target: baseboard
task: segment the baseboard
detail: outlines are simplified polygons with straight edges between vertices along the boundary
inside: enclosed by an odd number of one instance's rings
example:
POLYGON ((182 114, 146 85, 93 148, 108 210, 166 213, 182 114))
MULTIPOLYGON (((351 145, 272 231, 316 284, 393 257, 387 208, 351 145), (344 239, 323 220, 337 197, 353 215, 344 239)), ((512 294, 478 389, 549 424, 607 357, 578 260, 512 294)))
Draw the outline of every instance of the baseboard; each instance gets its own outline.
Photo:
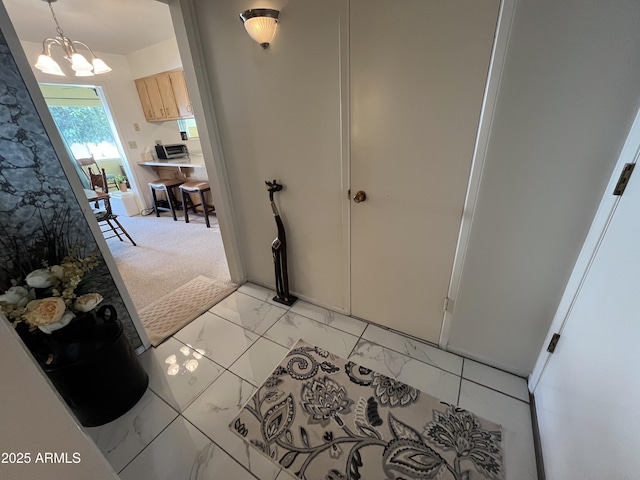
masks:
POLYGON ((510 374, 521 377, 528 381, 530 373, 517 369, 510 368, 509 366, 505 365, 475 354, 464 349, 457 348, 449 344, 445 350, 463 357, 503 371, 510 374))
POLYGON ((531 418, 533 434, 535 455, 538 480, 546 480, 540 437, 535 398, 532 392, 530 394, 530 402, 531 418))
MULTIPOLYGON (((298 299, 335 312, 348 316, 351 314, 346 310, 326 303, 307 296, 299 293, 291 288, 290 293, 291 294, 298 297, 298 299)), ((267 289, 275 291, 275 284, 271 283, 268 283, 248 278, 245 283, 252 283, 267 289)))

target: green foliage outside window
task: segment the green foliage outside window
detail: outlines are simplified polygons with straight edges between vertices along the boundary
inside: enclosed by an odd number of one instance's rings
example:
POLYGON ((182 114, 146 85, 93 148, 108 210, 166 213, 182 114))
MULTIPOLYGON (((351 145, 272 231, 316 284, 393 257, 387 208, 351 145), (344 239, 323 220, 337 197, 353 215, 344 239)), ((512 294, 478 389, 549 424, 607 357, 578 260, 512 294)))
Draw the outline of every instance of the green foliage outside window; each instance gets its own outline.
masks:
POLYGON ((103 108, 99 106, 84 106, 80 107, 62 106, 50 106, 49 109, 55 122, 65 139, 70 145, 75 143, 80 144, 92 143, 97 145, 103 142, 115 144, 115 140, 112 133, 111 128, 103 108))

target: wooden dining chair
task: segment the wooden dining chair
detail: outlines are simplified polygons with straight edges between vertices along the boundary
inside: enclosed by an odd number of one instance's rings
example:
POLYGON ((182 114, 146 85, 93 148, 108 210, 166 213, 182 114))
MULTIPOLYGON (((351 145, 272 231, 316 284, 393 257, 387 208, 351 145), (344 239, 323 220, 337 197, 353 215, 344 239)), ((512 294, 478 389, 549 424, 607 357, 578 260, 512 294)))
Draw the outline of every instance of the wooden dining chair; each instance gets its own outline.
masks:
MULTIPOLYGON (((90 182, 89 173, 89 169, 94 168, 98 172, 100 172, 100 167, 95 159, 92 154, 91 156, 84 158, 80 158, 74 159, 87 178, 90 182)), ((106 176, 107 182, 111 184, 115 188, 120 189, 115 179, 116 175, 115 174, 107 173, 106 176)))
POLYGON ((122 235, 124 234, 135 247, 135 242, 118 220, 116 215, 112 212, 108 190, 107 178, 104 168, 100 174, 94 174, 90 166, 88 172, 91 189, 101 194, 95 201, 93 212, 99 224, 105 239, 112 238, 117 236, 120 241, 124 241, 122 235), (106 235, 113 231, 113 235, 106 235), (99 206, 100 202, 102 202, 102 206, 99 206))

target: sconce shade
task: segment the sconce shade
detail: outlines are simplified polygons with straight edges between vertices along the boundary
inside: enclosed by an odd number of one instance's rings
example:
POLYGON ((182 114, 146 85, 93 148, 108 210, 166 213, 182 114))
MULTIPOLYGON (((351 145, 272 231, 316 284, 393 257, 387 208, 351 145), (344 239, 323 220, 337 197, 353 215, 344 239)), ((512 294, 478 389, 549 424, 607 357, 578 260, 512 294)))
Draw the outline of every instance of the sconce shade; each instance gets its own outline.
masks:
POLYGON ((264 48, 268 47, 275 33, 278 21, 279 11, 271 9, 250 9, 239 15, 244 24, 246 30, 253 39, 264 48))

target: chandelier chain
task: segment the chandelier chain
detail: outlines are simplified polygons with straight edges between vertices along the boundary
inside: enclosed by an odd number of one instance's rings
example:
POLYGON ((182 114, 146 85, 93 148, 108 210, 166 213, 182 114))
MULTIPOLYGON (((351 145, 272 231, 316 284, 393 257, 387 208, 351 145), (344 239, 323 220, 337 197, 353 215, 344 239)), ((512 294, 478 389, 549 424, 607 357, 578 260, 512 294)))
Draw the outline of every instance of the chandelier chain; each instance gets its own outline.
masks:
POLYGON ((52 15, 53 18, 56 24, 56 29, 57 33, 61 36, 65 36, 64 35, 63 31, 59 24, 58 20, 52 6, 52 2, 51 0, 47 0, 47 2, 50 8, 52 15))

